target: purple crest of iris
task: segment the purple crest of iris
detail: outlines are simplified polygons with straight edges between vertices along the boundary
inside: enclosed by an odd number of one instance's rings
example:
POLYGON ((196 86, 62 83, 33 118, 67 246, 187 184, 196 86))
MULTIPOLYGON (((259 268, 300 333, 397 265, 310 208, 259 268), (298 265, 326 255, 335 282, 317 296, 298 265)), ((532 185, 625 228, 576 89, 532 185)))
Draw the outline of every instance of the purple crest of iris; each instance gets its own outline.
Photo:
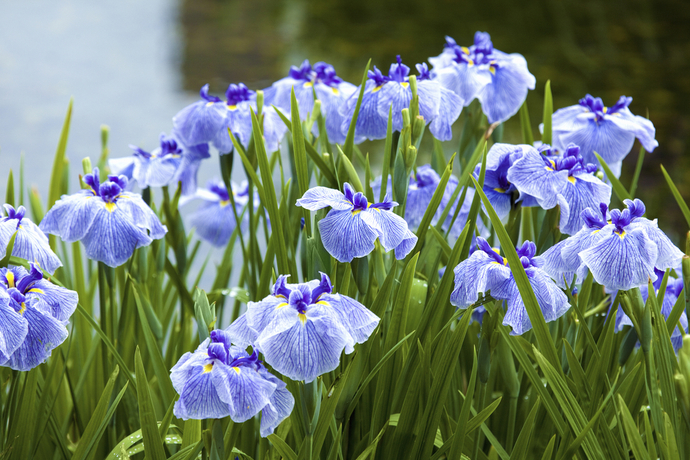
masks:
POLYGON ((7 247, 13 235, 16 233, 12 255, 38 264, 49 273, 54 273, 62 264, 57 256, 50 247, 48 239, 44 232, 27 217, 25 216, 26 210, 22 205, 16 209, 8 203, 4 205, 6 215, 0 218, 0 257, 4 257, 6 254, 7 247))
POLYGON ((470 48, 459 46, 452 38, 447 37, 443 53, 437 57, 429 58, 429 62, 433 65, 432 76, 446 88, 460 96, 466 106, 477 97, 490 123, 503 122, 515 115, 525 100, 528 92, 535 88, 536 78, 529 72, 525 58, 518 53, 508 54, 494 49, 489 33, 475 32, 474 43, 470 48))
POLYGON ((322 273, 321 279, 299 284, 287 284, 287 276, 279 276, 269 296, 258 302, 249 302, 246 311, 227 330, 241 347, 250 344, 263 354, 265 360, 272 368, 291 379, 311 382, 320 375, 332 371, 338 366, 343 349, 347 354, 353 353, 355 344, 365 342, 376 328, 380 319, 356 300, 334 292, 329 277, 322 273))
POLYGON ((582 216, 585 224, 579 232, 549 249, 543 256, 545 270, 556 280, 571 280, 575 273, 581 281, 587 274, 587 270, 591 271, 595 280, 609 290, 626 290, 646 284, 648 279, 656 280, 655 267, 662 270, 675 267, 680 264, 683 254, 658 227, 656 220, 644 219, 645 207, 641 200, 624 200, 627 208, 622 211, 614 209, 607 212, 607 206, 602 203, 597 211, 589 208, 584 211, 582 216))
POLYGON ((324 219, 319 220, 319 229, 325 249, 340 262, 350 262, 355 258, 364 257, 374 250, 377 238, 386 251, 394 250, 397 260, 404 259, 414 247, 418 239, 409 229, 406 221, 391 211, 397 204, 387 194, 382 203, 369 203, 363 193, 354 191, 349 183, 344 183, 344 193, 337 190, 323 187, 315 187, 307 191, 302 198, 297 200, 297 205, 313 211, 328 207, 332 208, 324 219))
MULTIPOLYGON (((463 309, 477 302, 479 293, 490 293, 494 299, 507 301, 507 310, 502 324, 512 326, 512 335, 521 335, 532 328, 525 306, 507 260, 500 255, 498 249, 493 249, 484 238, 476 237, 476 251, 454 268, 455 286, 450 298, 451 304, 463 309)), ((536 245, 529 241, 525 241, 522 246, 516 248, 520 260, 536 296, 544 318, 548 322, 553 321, 562 316, 570 307, 567 297, 563 292, 540 267, 541 262, 539 257, 535 257, 536 245)))
MULTIPOLYGON (((678 278, 669 275, 663 302, 661 308, 661 312, 667 320, 671 313, 675 304, 678 299, 683 288, 683 281, 682 276, 678 278)), ((679 319, 680 327, 677 326, 673 331, 670 338, 676 354, 683 344, 683 335, 687 333, 688 329, 688 317, 684 309, 679 319)), ((632 320, 625 314, 621 306, 619 306, 616 315, 615 331, 620 332, 624 326, 633 326, 632 320)), ((653 285, 655 291, 654 294, 658 295, 665 272, 655 268, 657 278, 653 285)), ((642 298, 646 304, 649 293, 647 284, 640 286, 642 298)), ((617 291, 611 293, 612 302, 616 297, 617 291)))
POLYGON ((640 116, 633 115, 628 107, 633 99, 629 97, 621 96, 617 103, 610 107, 605 107, 600 98, 595 98, 588 94, 575 105, 557 110, 553 115, 552 121, 554 145, 560 150, 572 142, 580 147, 580 152, 587 163, 599 164, 594 152, 598 153, 610 167, 616 177, 620 177, 621 163, 631 150, 636 137, 648 152, 652 152, 659 144, 655 139, 655 128, 651 121, 640 116))
POLYGON ((571 236, 581 229, 584 222, 580 215, 585 208, 595 208, 601 203, 610 204, 612 188, 597 178, 594 174, 597 166, 585 163, 578 146, 569 144, 562 155, 553 155, 550 146, 542 145, 538 149, 526 145, 522 146, 523 153, 521 157, 516 159, 508 171, 507 178, 521 193, 534 197, 541 208, 550 209, 558 205, 560 206, 560 231, 571 236))
MULTIPOLYGON (((403 63, 399 55, 396 63, 391 64, 387 77, 375 66, 369 72, 355 129, 355 141, 359 143, 366 139, 382 139, 386 137, 387 124, 389 109, 392 109, 392 131, 401 131, 403 127, 402 110, 409 107, 412 95, 409 83, 410 68, 403 63)), ((438 139, 444 141, 452 139, 451 126, 458 118, 463 106, 463 99, 444 87, 435 80, 431 79, 427 64, 418 64, 417 90, 419 101, 419 114, 430 127, 431 133, 438 139)), ((354 92, 341 108, 344 119, 341 130, 346 134, 354 113, 359 92, 354 92)))
MULTIPOLYGON (((221 247, 227 244, 236 227, 236 220, 229 194, 224 183, 220 181, 210 181, 205 189, 199 189, 191 199, 197 199, 201 202, 197 208, 189 217, 191 223, 196 229, 196 233, 204 240, 215 246, 221 247)), ((244 209, 248 202, 248 185, 246 181, 239 185, 231 184, 236 213, 241 220, 241 231, 246 232, 248 225, 248 213, 243 214, 244 209)), ((254 193, 254 209, 258 208, 259 202, 258 193, 254 193)))
MULTIPOLYGON (((355 85, 344 81, 337 75, 333 66, 324 62, 318 62, 312 67, 307 59, 298 67, 292 66, 287 77, 277 81, 270 87, 265 90, 266 105, 273 105, 279 109, 288 113, 291 111, 291 92, 294 88, 295 96, 297 101, 301 119, 306 120, 307 114, 313 111, 314 101, 314 92, 321 103, 321 110, 325 119, 327 135, 330 141, 336 143, 344 143, 345 135, 341 129, 343 119, 340 113, 340 108, 348 97, 354 93, 356 89, 355 85)), ((314 124, 313 133, 318 136, 318 128, 314 124)))
POLYGON ((274 432, 275 428, 291 413, 294 405, 294 398, 286 388, 286 384, 270 373, 259 359, 255 350, 250 356, 244 348, 233 345, 233 338, 225 330, 213 330, 208 338, 192 353, 186 352, 171 370, 171 379, 174 387, 180 396, 174 407, 174 415, 184 420, 195 419, 223 418, 229 416, 235 423, 242 423, 261 413, 261 421, 260 432, 262 437, 266 437, 274 432))
POLYGON ((68 337, 67 325, 69 318, 76 309, 78 301, 78 293, 54 285, 43 278, 43 274, 37 265, 32 263, 30 272, 21 267, 0 268, 0 309, 3 320, 0 324, 0 365, 20 371, 27 371, 44 362, 51 354, 52 350, 61 344, 68 337))
POLYGON ((100 183, 98 168, 94 168, 93 173, 84 176, 83 181, 88 187, 70 195, 63 195, 47 213, 39 226, 42 231, 58 236, 65 242, 81 241, 85 247, 87 257, 113 267, 119 266, 129 259, 136 248, 149 245, 153 240, 162 238, 168 229, 162 224, 157 216, 139 195, 126 191, 128 180, 125 176, 110 175, 105 182, 100 183))

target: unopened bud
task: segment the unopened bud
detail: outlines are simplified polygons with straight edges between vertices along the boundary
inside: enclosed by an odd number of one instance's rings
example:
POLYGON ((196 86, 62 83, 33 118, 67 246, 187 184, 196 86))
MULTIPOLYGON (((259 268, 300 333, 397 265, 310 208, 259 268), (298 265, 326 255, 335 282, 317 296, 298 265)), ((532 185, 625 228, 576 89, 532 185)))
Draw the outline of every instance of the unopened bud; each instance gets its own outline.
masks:
POLYGON ((425 127, 425 121, 423 116, 422 115, 418 115, 414 121, 413 128, 413 138, 418 139, 422 134, 425 127))

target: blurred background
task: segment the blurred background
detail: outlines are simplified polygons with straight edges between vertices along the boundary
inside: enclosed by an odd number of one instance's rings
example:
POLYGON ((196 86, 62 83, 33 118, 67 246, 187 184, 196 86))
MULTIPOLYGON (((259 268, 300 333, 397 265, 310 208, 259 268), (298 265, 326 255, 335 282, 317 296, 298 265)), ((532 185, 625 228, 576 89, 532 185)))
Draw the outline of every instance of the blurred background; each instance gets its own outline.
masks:
MULTIPOLYGON (((690 130, 690 10, 682 0, 544 0, 527 3, 504 0, 484 0, 480 2, 389 0, 272 0, 234 1, 226 0, 68 1, 29 0, 22 2, 0 1, 0 192, 3 197, 8 171, 18 172, 20 153, 24 152, 27 183, 35 184, 45 199, 54 154, 69 99, 74 96, 74 112, 67 151, 74 177, 85 155, 95 160, 100 152, 100 125, 110 126, 110 150, 113 157, 129 155, 128 143, 153 151, 161 131, 170 132, 174 113, 197 99, 200 86, 210 82, 212 92, 222 93, 230 82, 243 82, 253 89, 261 89, 287 74, 290 65, 297 65, 305 59, 332 63, 341 77, 357 84, 368 59, 385 71, 398 53, 410 67, 442 52, 445 35, 453 36, 460 45, 471 45, 476 30, 489 31, 496 49, 524 54, 538 87, 527 98, 534 130, 541 118, 544 83, 551 79, 555 109, 577 103, 586 93, 601 97, 610 106, 622 95, 633 96, 632 112, 652 119, 657 129, 658 150, 646 157, 637 195, 646 202, 649 218, 659 217, 661 226, 680 245, 687 226, 658 169, 663 162, 686 199, 690 201, 690 158, 687 153, 690 130)), ((622 182, 629 187, 639 147, 637 143, 623 166, 622 182)), ((202 165, 200 181, 219 175, 216 155, 202 165)), ((520 142, 517 117, 507 122, 504 141, 520 142)), ((446 144, 449 153, 457 148, 458 138, 446 144)))

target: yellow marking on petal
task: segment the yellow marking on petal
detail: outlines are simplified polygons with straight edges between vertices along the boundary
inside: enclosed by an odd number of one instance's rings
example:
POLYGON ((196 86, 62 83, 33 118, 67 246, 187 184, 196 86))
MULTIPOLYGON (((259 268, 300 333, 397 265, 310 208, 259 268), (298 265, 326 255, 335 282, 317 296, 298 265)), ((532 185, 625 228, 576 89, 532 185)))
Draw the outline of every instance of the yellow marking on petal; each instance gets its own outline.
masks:
POLYGON ((576 178, 573 176, 569 176, 568 179, 569 182, 573 184, 577 183, 576 182, 576 178))
POLYGON ((546 166, 545 169, 548 171, 553 171, 555 170, 550 167, 546 166))
POLYGON ((352 215, 356 215, 362 211, 360 210, 353 210, 352 213, 352 215))
POLYGON ((42 289, 38 288, 33 288, 26 292, 28 293, 34 293, 45 294, 45 293, 42 289))
POLYGON ((24 228, 23 227, 21 224, 17 227, 20 229, 24 228))
POLYGON ((338 88, 333 87, 332 90, 334 94, 338 95, 339 93, 339 92, 338 88))
POLYGON ((306 314, 305 314, 299 313, 301 314, 298 314, 299 319, 303 326, 306 323, 307 319, 307 318, 306 314))
POLYGON ((496 74, 496 70, 494 66, 490 66, 489 69, 490 72, 494 75, 496 74))
POLYGON ((468 66, 470 66, 474 65, 474 64, 473 60, 469 59, 471 60, 468 60, 468 66))
POLYGON ((227 109, 231 111, 233 111, 237 110, 237 105, 227 105, 227 109))
POLYGON ((602 111, 604 114, 607 113, 608 107, 604 107, 602 111))
POLYGON ((384 85, 378 85, 380 86, 376 86, 372 91, 372 93, 375 92, 379 91, 383 86, 384 85))
POLYGON ((321 305, 322 305, 330 307, 330 304, 328 302, 324 301, 317 301, 316 304, 321 305))
POLYGON ((462 50, 464 54, 468 54, 469 55, 470 53, 469 48, 464 46, 460 48, 462 49, 460 50, 462 50))
POLYGON ((208 363, 203 366, 203 373, 208 373, 212 371, 213 367, 213 363, 208 363))
POLYGON ((618 233, 617 231, 615 232, 621 239, 622 240, 626 234, 625 230, 624 232, 623 230, 622 233, 618 233))
POLYGON ((507 265, 508 263, 507 258, 503 258, 503 265, 507 265))
POLYGON ((235 366, 236 367, 232 367, 233 370, 239 375, 241 371, 240 368, 235 366))
POLYGON ((15 287, 15 280, 14 275, 12 271, 8 270, 6 273, 6 277, 9 289, 10 288, 15 287))
POLYGON ((111 202, 106 202, 105 205, 106 209, 111 213, 115 210, 116 204, 111 202))
POLYGON ((504 189, 500 188, 494 188, 494 191, 501 193, 505 193, 506 191, 504 189))
POLYGON ((281 294, 277 294, 277 295, 274 296, 276 297, 286 299, 286 297, 285 296, 281 294))
POLYGON ((206 103, 206 107, 207 107, 211 106, 215 103, 210 101, 206 103))
POLYGON ((403 82, 399 84, 404 88, 408 88, 409 87, 409 83, 407 82, 403 82))
POLYGON ((282 308, 288 305, 288 303, 283 302, 276 306, 276 309, 282 308))
POLYGON ((21 304, 21 308, 18 313, 22 316, 26 309, 26 305, 23 301, 21 304))
POLYGON ((220 201, 220 207, 225 207, 229 205, 230 203, 230 201, 228 200, 224 200, 220 201))
POLYGON ((500 249, 498 248, 492 248, 492 249, 496 254, 500 255, 500 249))
POLYGON ((313 85, 313 83, 311 82, 307 82, 302 85, 306 88, 314 86, 313 85))

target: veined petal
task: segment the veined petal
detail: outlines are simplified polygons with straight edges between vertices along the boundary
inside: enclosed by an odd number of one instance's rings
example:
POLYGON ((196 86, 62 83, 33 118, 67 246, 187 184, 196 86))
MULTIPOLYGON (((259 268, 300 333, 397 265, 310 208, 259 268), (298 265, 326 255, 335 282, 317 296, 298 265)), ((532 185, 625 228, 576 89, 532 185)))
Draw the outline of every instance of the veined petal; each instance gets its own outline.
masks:
POLYGON ((258 332, 249 327, 247 323, 247 317, 246 312, 239 316, 229 327, 225 329, 232 337, 233 343, 245 348, 255 343, 258 336, 258 332))
POLYGON ((348 201, 343 193, 338 190, 319 186, 317 186, 306 191, 302 198, 297 200, 296 205, 303 207, 311 211, 315 211, 329 206, 338 211, 351 210, 353 209, 353 204, 348 201))
POLYGON ((163 157, 152 158, 143 182, 139 182, 140 187, 144 188, 145 186, 156 187, 161 187, 169 184, 175 175, 181 163, 181 157, 174 158, 163 157))
POLYGON ((455 276, 455 286, 450 298, 451 304, 461 309, 467 308, 478 300, 478 293, 487 293, 497 288, 505 282, 510 276, 510 269, 505 265, 497 263, 482 251, 478 250, 471 254, 469 258, 463 261, 455 267, 453 271, 455 276))
POLYGON ((370 208, 361 212, 362 220, 365 222, 378 233, 379 240, 386 251, 394 250, 406 237, 408 229, 407 223, 404 219, 390 211, 382 210, 379 208, 370 208))
POLYGON ((439 81, 443 86, 458 95, 466 106, 477 97, 482 88, 491 83, 491 75, 488 69, 481 69, 475 65, 470 67, 464 63, 454 63, 439 70, 434 69, 436 75, 435 79, 439 81))
POLYGON ((536 79, 528 70, 524 57, 518 54, 511 54, 500 60, 500 64, 492 76, 492 82, 481 89, 477 96, 481 103, 483 112, 487 115, 489 123, 503 122, 515 115, 526 98, 529 89, 535 89, 536 79))
POLYGON ((113 158, 108 160, 108 165, 112 174, 117 175, 122 175, 126 176, 130 181, 133 177, 133 172, 135 164, 135 157, 130 155, 131 156, 120 158, 113 158))
MULTIPOLYGON (((442 100, 442 95, 452 98, 455 103, 460 99, 451 91, 446 90, 443 94, 444 87, 439 82, 432 80, 419 80, 417 84, 417 90, 419 102, 419 113, 424 119, 426 124, 438 118, 442 100)), ((446 109, 454 110, 454 107, 446 107, 446 109)), ((450 124, 455 121, 453 119, 450 124)), ((461 103, 459 108, 461 110, 461 103)), ((387 117, 387 109, 386 114, 387 117)))
MULTIPOLYGON (((79 300, 77 292, 53 284, 45 279, 41 279, 33 284, 30 290, 24 294, 28 297, 37 297, 45 306, 46 311, 59 321, 65 321, 69 319, 76 309, 79 300)), ((42 309, 39 305, 37 308, 42 309)))
POLYGON ((333 314, 341 324, 350 334, 357 344, 365 342, 376 328, 380 320, 377 316, 363 305, 355 300, 349 297, 338 294, 324 294, 319 302, 313 306, 322 310, 324 314, 333 314))
POLYGON ((179 400, 175 403, 174 410, 174 415, 179 418, 184 420, 193 419, 222 418, 228 416, 232 413, 230 405, 222 401, 218 394, 211 375, 212 372, 204 372, 202 367, 194 367, 188 377, 180 394, 179 400))
POLYGON ((658 228, 656 220, 651 221, 645 218, 638 218, 632 223, 631 227, 639 227, 643 229, 648 237, 656 244, 658 251, 657 257, 654 266, 662 270, 679 267, 681 263, 684 253, 673 244, 663 231, 658 228))
POLYGON ((64 241, 68 243, 74 242, 83 238, 89 231, 96 216, 103 207, 103 201, 88 190, 84 190, 73 195, 63 195, 45 215, 39 226, 42 231, 59 236, 64 241))
MULTIPOLYGON (((386 137, 388 113, 387 109, 385 117, 379 116, 379 100, 381 91, 372 80, 368 80, 365 86, 364 93, 355 127, 355 132, 356 136, 355 140, 358 144, 365 139, 383 139, 386 137)), ((343 134, 347 133, 356 107, 359 91, 355 91, 342 106, 341 110, 344 118, 341 130, 343 134)))
POLYGON ((29 261, 38 263, 41 267, 50 273, 54 273, 62 264, 57 256, 50 247, 48 239, 44 233, 32 222, 24 216, 18 229, 16 225, 17 221, 13 219, 0 223, 0 253, 2 258, 6 253, 6 249, 8 242, 16 229, 17 234, 14 244, 12 255, 29 261))
POLYGON ((590 270, 598 283, 612 290, 627 290, 646 283, 649 278, 656 281, 656 276, 654 272, 654 266, 658 253, 657 246, 645 233, 642 229, 634 228, 620 236, 611 229, 603 228, 601 232, 606 232, 605 237, 596 244, 579 253, 582 260, 590 270))
POLYGON ((28 324, 28 330, 25 338, 21 345, 10 357, 7 365, 13 369, 21 371, 27 371, 37 366, 45 361, 51 354, 52 350, 61 344, 69 335, 64 323, 53 318, 50 314, 41 312, 32 305, 35 301, 28 304, 23 314, 28 324))
POLYGON ((294 398, 290 392, 286 389, 286 384, 281 380, 277 378, 264 369, 258 370, 268 380, 276 385, 276 389, 269 399, 269 403, 262 409, 261 416, 260 433, 262 437, 266 437, 272 433, 284 419, 288 417, 292 411, 294 406, 294 398))
POLYGON ((307 320, 303 322, 299 321, 291 328, 266 340, 260 339, 258 343, 267 363, 280 373, 294 380, 302 380, 308 383, 325 373, 333 370, 338 366, 341 353, 347 344, 353 340, 346 331, 337 323, 325 315, 315 320, 310 320, 307 312, 307 320))
MULTIPOLYGON (((340 109, 347 99, 356 91, 357 87, 347 82, 342 82, 336 87, 331 87, 322 83, 317 83, 314 88, 318 98, 322 103, 321 111, 324 115, 327 133, 330 143, 344 144, 346 136, 341 129, 345 118, 340 109)), ((316 129, 316 124, 313 125, 316 129)))
MULTIPOLYGON (((224 247, 228 242, 236 226, 236 220, 230 203, 210 202, 206 202, 199 206, 200 207, 189 216, 190 222, 196 229, 199 236, 204 240, 217 247, 224 247)), ((242 231, 245 231, 248 224, 248 214, 244 214, 246 218, 242 219, 242 231)), ((242 215, 242 210, 240 206, 237 212, 238 216, 242 215)))
POLYGON ((611 115, 606 118, 621 128, 633 134, 640 142, 647 151, 651 152, 659 145, 655 138, 655 128, 651 121, 643 117, 634 115, 630 111, 627 107, 611 115))
POLYGON ((394 255, 397 260, 401 260, 405 258, 414 248, 418 240, 417 236, 408 229, 405 234, 402 240, 395 248, 394 255))
POLYGON ((442 141, 447 141, 452 139, 452 125, 458 118, 464 105, 462 99, 455 93, 445 88, 441 88, 438 115, 431 121, 430 130, 434 137, 442 141))
POLYGON ((363 212, 356 213, 349 210, 331 210, 325 218, 319 221, 319 228, 325 249, 340 262, 348 262, 357 257, 363 257, 374 251, 375 243, 381 229, 373 228, 362 217, 363 212))
POLYGON ((403 127, 402 110, 409 107, 410 101, 413 97, 409 86, 404 86, 400 83, 395 81, 391 81, 384 84, 379 91, 378 102, 378 115, 384 120, 388 120, 389 108, 392 107, 392 127, 393 131, 401 131, 403 127))
POLYGON ((517 187, 521 194, 527 194, 536 198, 540 206, 544 209, 551 209, 557 205, 557 194, 562 192, 568 182, 568 170, 556 171, 551 168, 546 167, 540 153, 535 148, 523 149, 522 157, 516 160, 508 170, 507 175, 507 179, 517 187))
MULTIPOLYGON (((271 322, 278 309, 287 308, 287 300, 281 296, 269 296, 258 302, 248 302, 247 307, 247 311, 245 315, 247 318, 247 326, 261 335, 271 322)), ((295 319, 290 316, 290 321, 294 323, 295 319)), ((292 323, 291 323, 286 327, 290 327, 292 323)))
POLYGON ((277 386, 273 383, 263 378, 257 370, 249 367, 230 367, 217 362, 210 373, 219 398, 225 403, 230 405, 233 409, 230 415, 234 422, 241 423, 257 415, 268 403, 270 398, 277 386))
POLYGON ((173 125, 176 132, 180 137, 184 144, 189 145, 196 145, 204 143, 212 142, 219 132, 225 125, 225 104, 222 102, 208 102, 204 100, 192 104, 184 108, 173 117, 173 125))
POLYGON ((560 224, 560 231, 565 234, 573 235, 579 231, 584 224, 581 214, 584 209, 589 208, 596 209, 600 203, 610 204, 612 189, 610 185, 604 183, 592 174, 586 173, 582 174, 576 174, 568 179, 568 182, 561 192, 565 200, 568 204, 568 214, 561 217, 560 224))
POLYGON ((131 223, 142 229, 148 230, 149 234, 152 239, 161 239, 167 232, 167 227, 161 223, 158 217, 148 205, 143 200, 140 195, 128 192, 124 192, 116 203, 114 214, 121 210, 130 218, 131 223))
POLYGON ((23 343, 28 333, 28 323, 26 318, 15 311, 9 304, 9 298, 5 296, 4 298, 0 298, 0 362, 6 362, 9 358, 23 343))

